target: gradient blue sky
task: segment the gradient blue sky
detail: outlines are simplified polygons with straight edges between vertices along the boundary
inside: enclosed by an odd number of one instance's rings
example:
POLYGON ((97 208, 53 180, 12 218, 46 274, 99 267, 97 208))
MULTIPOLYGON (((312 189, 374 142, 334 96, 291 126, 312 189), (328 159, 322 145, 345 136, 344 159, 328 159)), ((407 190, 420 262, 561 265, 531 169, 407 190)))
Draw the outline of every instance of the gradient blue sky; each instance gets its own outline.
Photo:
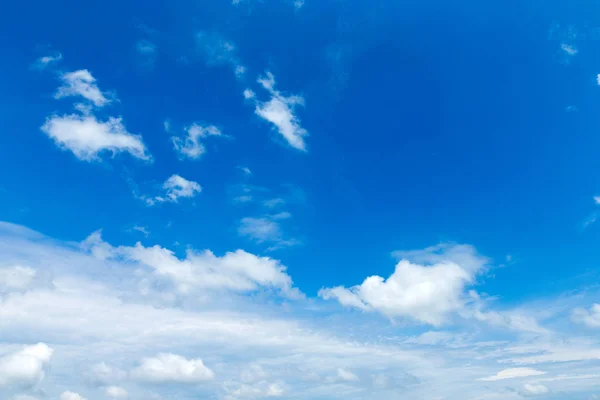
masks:
POLYGON ((532 1, 478 2, 402 1, 184 0, 180 1, 12 2, 0 11, 0 46, 3 56, 0 90, 0 231, 0 397, 18 400, 255 398, 326 399, 509 399, 536 396, 545 399, 600 399, 600 294, 598 290, 600 175, 598 105, 600 101, 600 5, 591 1, 532 1))

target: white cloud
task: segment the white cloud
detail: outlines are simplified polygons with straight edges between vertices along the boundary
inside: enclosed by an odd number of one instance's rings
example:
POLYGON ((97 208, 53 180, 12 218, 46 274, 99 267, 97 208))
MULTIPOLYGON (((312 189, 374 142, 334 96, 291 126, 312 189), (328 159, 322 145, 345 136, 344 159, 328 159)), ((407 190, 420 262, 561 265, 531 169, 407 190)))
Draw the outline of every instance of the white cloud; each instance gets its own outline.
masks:
POLYGON ((593 198, 596 205, 600 205, 600 196, 594 196, 594 198, 593 198))
POLYGON ((60 396, 60 400, 86 400, 86 398, 77 393, 69 391, 64 391, 60 396))
POLYGON ((420 251, 396 253, 406 258, 398 263, 393 274, 386 279, 377 275, 366 278, 363 284, 348 288, 342 286, 321 289, 319 295, 326 299, 337 299, 342 305, 367 310, 377 311, 390 318, 399 317, 408 317, 424 323, 439 325, 445 322, 449 313, 460 310, 464 304, 464 291, 467 286, 474 283, 477 273, 483 269, 487 262, 485 258, 478 255, 473 247, 464 245, 441 245, 420 251))
POLYGON ((358 376, 353 373, 352 372, 342 368, 340 368, 336 371, 338 376, 341 380, 350 382, 354 382, 359 380, 358 376))
POLYGON ((220 130, 214 126, 205 126, 195 123, 184 129, 187 134, 183 139, 174 135, 171 139, 175 150, 181 157, 185 157, 193 159, 197 159, 205 153, 206 149, 201 140, 210 137, 223 136, 220 130))
POLYGON ((597 74, 596 79, 597 84, 600 85, 600 74, 597 74))
POLYGON ((228 65, 233 68, 234 75, 238 78, 243 77, 247 69, 242 64, 237 55, 237 51, 236 47, 232 42, 225 39, 216 33, 204 32, 199 32, 196 36, 196 42, 198 49, 202 52, 207 64, 210 65, 228 65))
POLYGON ((577 48, 575 46, 564 43, 561 44, 561 49, 565 54, 569 56, 573 56, 577 54, 578 52, 577 48))
POLYGON ((295 0, 294 3, 293 2, 295 8, 298 9, 302 8, 304 5, 304 0, 295 0))
POLYGON ((136 48, 137 52, 143 55, 150 56, 150 55, 154 55, 157 49, 157 47, 154 43, 144 39, 140 40, 136 43, 136 48))
POLYGON ((173 354, 164 353, 156 356, 157 357, 143 359, 140 365, 131 373, 135 378, 145 382, 158 383, 185 383, 190 384, 203 382, 213 380, 215 376, 214 372, 210 368, 206 367, 201 359, 192 359, 188 360, 181 356, 173 354))
POLYGON ((532 376, 537 376, 546 374, 546 372, 541 371, 530 368, 511 368, 500 371, 495 375, 484 378, 478 379, 481 381, 496 381, 500 380, 520 378, 532 376))
POLYGON ((42 381, 45 375, 45 370, 52 357, 53 349, 43 343, 24 347, 22 350, 0 357, 0 387, 9 385, 32 386, 42 381))
POLYGON ((150 156, 140 136, 129 133, 123 124, 121 118, 110 118, 106 121, 100 121, 91 115, 79 115, 73 114, 61 116, 53 115, 47 119, 41 130, 54 140, 59 147, 70 151, 81 160, 88 161, 99 160, 100 153, 108 151, 114 155, 125 151, 138 159, 149 160, 150 156))
POLYGON ((525 397, 537 396, 549 393, 549 389, 545 386, 540 384, 525 384, 522 391, 521 392, 525 397))
POLYGON ((59 87, 55 97, 57 99, 65 97, 80 96, 90 101, 97 107, 101 107, 111 102, 111 100, 106 97, 98 87, 96 83, 96 80, 87 69, 80 70, 66 73, 61 76, 61 80, 63 81, 63 86, 59 87))
POLYGON ((275 83, 275 79, 273 73, 267 72, 265 77, 258 78, 258 82, 271 94, 271 99, 266 102, 257 102, 255 111, 257 115, 275 125, 279 133, 287 142, 291 146, 302 151, 306 151, 306 145, 304 139, 309 133, 301 127, 299 118, 295 115, 295 107, 299 105, 304 107, 304 101, 303 97, 294 95, 286 97, 278 91, 274 89, 275 83))
POLYGON ((36 277, 36 272, 34 269, 17 265, 18 266, 0 267, 0 294, 3 293, 15 291, 20 291, 28 289, 34 281, 36 277))
POLYGON ((202 189, 200 185, 196 182, 185 179, 180 176, 175 174, 168 178, 163 185, 163 187, 166 191, 166 196, 170 201, 177 202, 179 198, 190 198, 194 197, 198 193, 200 193, 202 189))
POLYGON ((582 308, 578 308, 574 309, 572 315, 572 319, 577 323, 583 324, 591 328, 600 328, 600 304, 593 304, 589 310, 582 308))
POLYGON ((33 68, 38 69, 43 69, 50 65, 55 64, 61 61, 63 58, 62 54, 60 52, 56 52, 51 55, 41 57, 36 60, 33 65, 33 68))
POLYGON ((286 267, 276 260, 266 257, 259 257, 241 250, 226 253, 223 257, 218 257, 208 250, 199 252, 189 249, 185 259, 181 260, 175 256, 173 252, 160 246, 144 247, 139 243, 132 247, 123 246, 113 247, 101 239, 100 234, 96 232, 87 238, 81 247, 101 259, 121 259, 127 262, 135 262, 150 268, 157 276, 171 280, 179 293, 188 293, 195 289, 229 290, 241 292, 256 291, 259 287, 278 289, 288 296, 298 296, 299 292, 292 285, 292 280, 286 272, 286 267))
POLYGON ((112 399, 120 399, 127 398, 128 396, 128 392, 124 388, 116 386, 110 386, 105 389, 105 392, 106 396, 112 399))
POLYGON ((285 200, 281 198, 272 198, 274 199, 270 199, 263 202, 263 205, 269 208, 274 208, 282 205, 285 204, 285 200))
POLYGON ((260 243, 267 241, 277 241, 282 239, 282 233, 279 224, 275 221, 269 218, 264 217, 258 218, 248 217, 242 219, 238 228, 238 232, 240 235, 248 237, 260 243))
POLYGON ((238 166, 237 168, 245 174, 243 175, 250 176, 252 175, 252 171, 247 167, 243 166, 238 166))
POLYGON ((145 236, 148 237, 150 233, 146 227, 142 226, 135 226, 131 229, 133 230, 141 233, 145 236))
POLYGON ((245 89, 243 93, 245 100, 254 99, 256 95, 255 94, 251 89, 245 89))

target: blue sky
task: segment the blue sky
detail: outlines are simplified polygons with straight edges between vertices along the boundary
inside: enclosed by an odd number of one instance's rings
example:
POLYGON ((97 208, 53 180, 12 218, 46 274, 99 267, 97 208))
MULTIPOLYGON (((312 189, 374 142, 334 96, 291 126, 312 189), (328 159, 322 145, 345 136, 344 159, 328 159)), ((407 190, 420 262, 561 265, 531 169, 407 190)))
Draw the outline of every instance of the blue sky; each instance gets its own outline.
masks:
POLYGON ((592 2, 507 1, 502 4, 380 1, 211 0, 167 2, 38 2, 7 5, 0 18, 0 44, 4 58, 0 82, 0 246, 0 397, 13 400, 190 399, 367 399, 527 399, 600 399, 600 295, 598 287, 600 180, 597 105, 600 101, 600 9, 592 2))

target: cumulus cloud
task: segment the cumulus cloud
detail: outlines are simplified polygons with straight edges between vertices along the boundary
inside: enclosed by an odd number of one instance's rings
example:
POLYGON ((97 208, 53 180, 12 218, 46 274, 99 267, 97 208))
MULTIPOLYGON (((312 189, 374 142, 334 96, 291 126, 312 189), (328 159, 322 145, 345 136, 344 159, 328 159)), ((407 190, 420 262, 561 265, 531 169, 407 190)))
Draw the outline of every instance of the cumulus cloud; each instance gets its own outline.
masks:
POLYGON ((448 314, 461 309, 464 304, 464 291, 467 286, 474 283, 476 275, 486 266, 487 259, 478 255, 472 246, 464 245, 441 245, 420 251, 410 252, 396 252, 398 256, 405 257, 396 266, 394 273, 386 279, 377 275, 366 278, 362 284, 348 288, 342 286, 321 289, 318 294, 325 299, 337 299, 342 305, 368 311, 377 311, 390 318, 401 317, 408 317, 421 322, 437 326, 445 322, 448 314))
POLYGON ((478 379, 481 381, 496 381, 500 380, 520 378, 532 376, 537 376, 546 374, 546 372, 530 368, 511 368, 500 371, 495 375, 478 379))
POLYGON ((116 386, 110 386, 105 389, 105 392, 106 396, 112 399, 123 399, 128 397, 128 392, 124 388, 116 386))
POLYGON ((97 107, 101 107, 111 102, 98 87, 96 83, 96 80, 87 69, 64 73, 61 78, 63 85, 58 88, 54 98, 61 99, 59 98, 79 96, 91 102, 97 107))
POLYGON ((38 344, 24 347, 22 350, 0 357, 0 387, 9 385, 26 386, 32 386, 42 381, 45 375, 45 369, 48 365, 52 357, 53 349, 44 343, 38 343, 38 344))
POLYGON ((139 380, 146 382, 157 383, 182 383, 193 384, 213 380, 215 376, 214 372, 210 368, 206 367, 201 359, 187 359, 178 355, 168 353, 164 353, 151 358, 145 358, 137 368, 132 371, 132 375, 139 380))
POLYGON ((150 268, 157 276, 168 279, 175 285, 177 292, 184 293, 199 289, 226 290, 238 292, 245 292, 254 291, 260 288, 270 288, 277 289, 289 296, 298 296, 299 292, 292 285, 292 279, 286 272, 286 267, 276 260, 266 257, 259 257, 241 250, 227 253, 220 258, 208 250, 199 252, 189 249, 185 259, 178 259, 171 250, 157 246, 145 247, 138 243, 132 247, 123 246, 113 247, 101 239, 100 233, 96 232, 88 237, 81 247, 101 259, 120 259, 127 262, 135 262, 150 268))
MULTIPOLYGON (((271 97, 269 101, 265 102, 257 101, 255 112, 258 116, 271 123, 276 127, 279 134, 286 140, 288 144, 294 148, 302 151, 306 151, 305 137, 309 134, 300 124, 300 120, 295 113, 296 106, 304 106, 304 98, 296 95, 286 96, 274 89, 275 83, 275 77, 271 72, 267 72, 266 76, 258 78, 258 82, 270 93, 271 97)), ((249 96, 244 92, 246 99, 254 97, 249 96)))
POLYGON ((48 118, 41 128, 58 146, 73 153, 79 160, 90 161, 99 160, 102 152, 110 152, 114 155, 123 152, 129 153, 134 157, 144 160, 149 160, 150 156, 140 136, 129 133, 123 123, 121 118, 110 118, 106 121, 98 120, 94 115, 82 115, 72 114, 62 116, 54 115, 48 118))
POLYGON ((199 159, 207 150, 201 141, 209 137, 218 137, 223 136, 220 130, 216 127, 211 125, 209 126, 205 126, 195 123, 185 128, 186 136, 183 138, 175 136, 171 137, 174 148, 181 158, 199 159))
POLYGON ((591 328, 600 328, 600 304, 593 304, 589 310, 582 308, 577 308, 573 310, 572 315, 572 319, 577 323, 583 324, 591 328))

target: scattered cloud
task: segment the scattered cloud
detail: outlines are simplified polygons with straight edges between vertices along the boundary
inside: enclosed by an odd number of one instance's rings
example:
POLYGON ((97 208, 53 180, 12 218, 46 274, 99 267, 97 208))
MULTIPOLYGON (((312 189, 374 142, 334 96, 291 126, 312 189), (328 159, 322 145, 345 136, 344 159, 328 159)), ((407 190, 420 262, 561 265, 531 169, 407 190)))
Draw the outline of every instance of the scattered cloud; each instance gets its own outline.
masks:
POLYGON ((235 45, 218 34, 213 32, 203 32, 205 31, 197 33, 196 40, 197 47, 203 55, 207 64, 210 65, 226 65, 231 67, 235 76, 238 78, 242 78, 245 74, 246 68, 239 59, 235 45))
POLYGON ((52 65, 59 63, 63 58, 62 54, 59 52, 54 52, 53 54, 45 56, 43 56, 39 58, 34 62, 32 66, 34 69, 38 69, 40 70, 44 69, 49 66, 52 65))
POLYGON ((268 243, 272 245, 267 249, 271 251, 285 247, 295 246, 300 243, 294 239, 285 239, 279 221, 285 219, 291 218, 291 214, 287 212, 283 212, 278 214, 259 217, 250 217, 242 218, 238 227, 238 232, 240 235, 251 239, 257 243, 268 243))
POLYGON ((0 357, 0 387, 11 385, 23 386, 26 387, 36 385, 44 379, 45 374, 45 370, 52 357, 54 350, 44 343, 39 343, 35 345, 27 346, 20 350, 10 354, 0 357))
POLYGON ((177 203, 180 198, 192 198, 202 191, 202 187, 196 182, 188 180, 176 174, 174 174, 163 183, 162 187, 165 191, 165 194, 153 197, 141 196, 137 196, 151 206, 160 203, 168 202, 177 203))
POLYGON ((205 126, 195 123, 185 128, 186 136, 183 138, 175 136, 171 138, 175 150, 181 158, 199 159, 207 150, 201 140, 211 137, 222 137, 223 135, 217 127, 211 125, 205 126))
POLYGON ((246 176, 251 176, 252 174, 252 172, 248 167, 244 166, 237 166, 237 170, 238 169, 246 176))
POLYGON ((188 248, 186 259, 178 259, 171 250, 159 246, 145 247, 138 243, 132 247, 123 246, 113 247, 102 240, 100 232, 95 232, 82 243, 82 249, 86 250, 99 259, 115 259, 138 264, 149 268, 157 277, 171 281, 178 293, 185 294, 198 290, 224 290, 238 292, 246 292, 255 291, 261 288, 272 288, 277 289, 287 296, 297 297, 299 293, 293 286, 292 279, 286 272, 286 267, 276 260, 266 257, 259 257, 241 250, 226 253, 223 257, 218 257, 209 250, 198 252, 188 248))
POLYGON ((285 200, 281 198, 272 198, 274 199, 265 200, 263 203, 264 206, 268 208, 275 208, 279 206, 281 206, 285 204, 285 200))
POLYGON ((358 376, 356 375, 350 371, 343 368, 338 368, 337 373, 337 375, 341 380, 349 382, 354 382, 359 380, 358 376))
POLYGON ((245 100, 254 99, 256 95, 251 89, 245 89, 243 93, 245 100))
POLYGON ((596 205, 600 205, 600 196, 594 196, 594 202, 596 205))
POLYGON ((133 230, 141 233, 146 237, 148 237, 150 233, 147 229, 146 227, 142 226, 135 226, 131 229, 133 230))
POLYGON ((573 56, 577 54, 578 52, 577 48, 575 46, 564 43, 562 43, 561 46, 561 50, 566 54, 570 56, 573 56))
MULTIPOLYGON (((271 97, 269 101, 265 102, 257 101, 255 112, 258 116, 271 123, 276 127, 278 132, 286 141, 290 146, 301 151, 306 151, 305 138, 309 133, 301 127, 299 118, 296 116, 295 111, 296 106, 304 106, 304 98, 296 95, 286 96, 274 89, 275 83, 275 77, 271 72, 267 72, 266 76, 258 78, 258 82, 270 93, 271 97)), ((244 92, 244 96, 248 98, 246 92, 244 92)))
POLYGON ((105 392, 106 396, 112 399, 123 399, 128 397, 128 392, 124 388, 116 386, 110 386, 105 389, 105 392))
POLYGON ((62 116, 54 115, 47 119, 41 130, 57 143, 59 147, 70 151, 79 159, 85 161, 100 161, 100 154, 104 152, 110 152, 114 155, 124 152, 128 153, 134 157, 144 160, 150 160, 150 156, 140 136, 128 132, 121 119, 112 117, 105 121, 98 120, 95 116, 71 114, 62 116))
POLYGON ((74 97, 79 96, 93 103, 97 107, 101 107, 111 102, 99 88, 96 83, 96 80, 87 69, 64 73, 61 78, 63 85, 58 88, 55 98, 74 97))
POLYGON ((213 371, 204 365, 202 359, 187 359, 179 355, 167 353, 163 353, 151 358, 145 358, 137 368, 132 371, 132 376, 141 381, 153 383, 179 383, 194 384, 209 381, 214 379, 215 375, 213 371))
POLYGON ((537 376, 547 374, 545 372, 530 368, 511 368, 500 371, 495 375, 484 378, 478 379, 481 381, 496 381, 500 380, 520 378, 533 376, 537 376))
POLYGON ((342 305, 368 311, 378 311, 389 318, 408 317, 420 322, 438 326, 446 322, 449 313, 461 310, 465 304, 464 295, 465 288, 475 282, 475 277, 486 265, 487 259, 479 255, 471 245, 439 245, 424 250, 407 252, 396 252, 397 255, 403 258, 396 266, 394 273, 386 279, 377 275, 366 278, 362 284, 348 288, 342 286, 321 289, 319 295, 325 299, 337 299, 342 305))
POLYGON ((60 396, 60 400, 87 400, 86 398, 77 393, 69 391, 64 391, 60 396))
POLYGON ((577 308, 573 310, 572 314, 572 318, 574 322, 585 325, 591 328, 600 328, 600 304, 593 304, 589 310, 582 308, 577 308))
POLYGON ((521 394, 526 397, 538 396, 541 395, 549 393, 549 389, 545 386, 540 384, 524 384, 522 391, 521 389, 521 394))
POLYGON ((156 61, 157 56, 158 52, 158 46, 152 41, 145 39, 141 39, 136 42, 135 47, 136 52, 139 59, 142 65, 148 67, 153 67, 156 61))

